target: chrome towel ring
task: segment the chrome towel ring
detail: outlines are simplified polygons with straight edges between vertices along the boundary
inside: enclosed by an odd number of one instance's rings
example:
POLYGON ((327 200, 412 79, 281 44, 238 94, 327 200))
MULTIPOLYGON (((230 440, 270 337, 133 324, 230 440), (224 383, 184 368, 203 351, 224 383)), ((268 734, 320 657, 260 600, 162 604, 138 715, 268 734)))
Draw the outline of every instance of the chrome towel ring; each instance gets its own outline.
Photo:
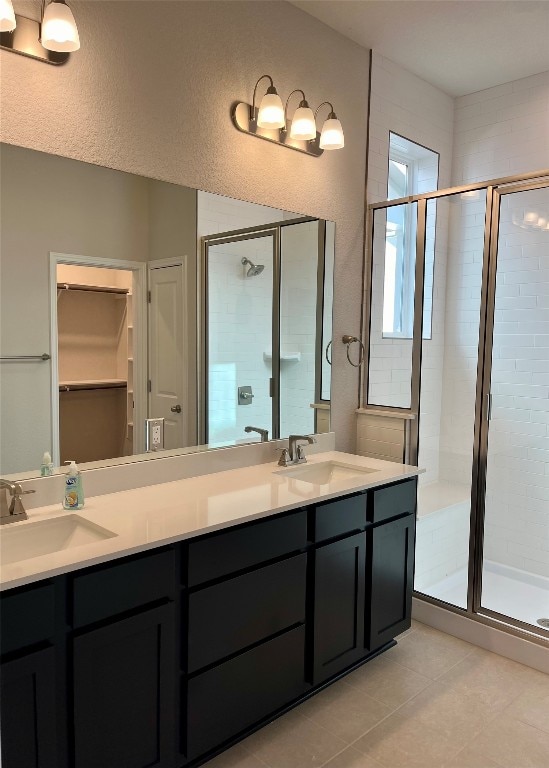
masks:
POLYGON ((342 337, 342 341, 346 346, 346 353, 348 362, 355 368, 359 368, 364 362, 365 350, 362 340, 354 336, 345 335, 342 337), (356 363, 353 362, 350 357, 350 348, 353 343, 357 343, 360 345, 359 358, 358 362, 356 363))

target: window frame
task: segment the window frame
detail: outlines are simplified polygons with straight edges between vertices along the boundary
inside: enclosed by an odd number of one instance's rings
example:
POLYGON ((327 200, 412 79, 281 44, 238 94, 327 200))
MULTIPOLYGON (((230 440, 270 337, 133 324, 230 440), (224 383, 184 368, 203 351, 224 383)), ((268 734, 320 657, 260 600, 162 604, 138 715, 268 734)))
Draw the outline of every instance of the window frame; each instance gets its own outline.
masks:
MULTIPOLYGON (((401 330, 386 331, 382 329, 382 338, 411 339, 413 335, 415 269, 415 245, 417 226, 417 218, 412 215, 413 206, 407 205, 405 209, 405 220, 403 228, 402 269, 399 276, 400 282, 399 290, 401 297, 400 306, 401 324, 401 330), (414 253, 413 265, 410 256, 414 253)), ((413 194, 417 183, 418 167, 418 160, 394 148, 389 145, 388 169, 392 161, 407 167, 405 196, 413 194)), ((389 170, 388 170, 388 188, 389 186, 389 170)), ((395 295, 396 293, 396 282, 395 278, 395 295)))

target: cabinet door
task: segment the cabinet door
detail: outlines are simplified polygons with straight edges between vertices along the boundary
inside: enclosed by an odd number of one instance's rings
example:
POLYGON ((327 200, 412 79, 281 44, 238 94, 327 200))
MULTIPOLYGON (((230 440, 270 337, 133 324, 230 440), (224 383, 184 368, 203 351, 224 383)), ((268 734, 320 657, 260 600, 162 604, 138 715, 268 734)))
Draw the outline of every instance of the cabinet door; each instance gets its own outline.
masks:
POLYGON ((175 663, 173 606, 167 605, 76 637, 74 641, 74 768, 165 768, 173 766, 175 737, 174 724, 176 667, 175 663))
POLYGON ((371 532, 370 582, 371 586, 369 648, 370 652, 380 647, 408 628, 411 623, 411 606, 413 586, 415 526, 415 515, 409 515, 374 528, 371 532))
POLYGON ((5 768, 57 768, 61 761, 58 757, 57 752, 55 681, 55 659, 53 647, 27 655, 20 659, 3 664, 1 668, 0 710, 1 714, 1 765, 5 768))
POLYGON ((366 534, 361 533, 315 550, 315 559, 314 644, 313 683, 316 684, 341 671, 364 656, 364 622, 366 534))

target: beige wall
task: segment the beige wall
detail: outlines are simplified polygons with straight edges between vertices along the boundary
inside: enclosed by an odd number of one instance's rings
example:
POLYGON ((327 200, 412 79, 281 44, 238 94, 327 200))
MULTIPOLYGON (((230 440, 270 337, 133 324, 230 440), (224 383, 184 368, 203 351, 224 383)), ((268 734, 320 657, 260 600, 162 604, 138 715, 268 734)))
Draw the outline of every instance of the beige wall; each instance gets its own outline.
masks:
MULTIPOLYGON (((0 147, 1 196, 0 201, 0 348, 2 355, 39 354, 51 351, 50 332, 50 252, 107 259, 143 262, 153 258, 189 255, 189 317, 194 319, 196 298, 194 263, 196 240, 196 191, 186 188, 69 160, 40 152, 30 152, 7 144, 0 147)), ((0 470, 4 474, 37 468, 44 451, 52 451, 50 363, 3 363, 0 372, 0 470)), ((189 343, 192 357, 189 368, 194 365, 196 344, 189 343)), ((188 376, 195 399, 194 376, 188 376)), ((194 321, 188 332, 192 335, 196 331, 194 321)), ((74 272, 79 267, 64 267, 74 272)))
MULTIPOLYGON (((1 136, 3 141, 302 213, 336 221, 336 246, 334 340, 346 333, 359 335, 363 232, 368 52, 288 3, 277 2, 163 2, 78 2, 72 4, 79 25, 82 48, 65 67, 53 67, 2 51, 1 136), (330 98, 345 128, 346 148, 316 159, 251 138, 234 130, 228 114, 233 100, 250 100, 255 79, 265 72, 270 72, 284 97, 293 88, 302 87, 313 105, 330 98)), ((334 397, 332 422, 339 448, 354 448, 354 409, 357 403, 358 373, 347 364, 343 345, 334 342, 334 397)))

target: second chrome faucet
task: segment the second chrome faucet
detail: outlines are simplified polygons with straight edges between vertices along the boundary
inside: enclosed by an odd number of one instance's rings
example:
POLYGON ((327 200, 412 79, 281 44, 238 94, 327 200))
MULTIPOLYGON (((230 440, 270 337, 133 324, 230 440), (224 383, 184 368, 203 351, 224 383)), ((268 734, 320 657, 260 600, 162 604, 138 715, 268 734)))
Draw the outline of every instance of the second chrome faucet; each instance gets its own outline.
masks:
POLYGON ((316 439, 312 436, 298 435, 289 435, 289 445, 288 449, 283 449, 282 453, 278 462, 279 466, 287 467, 299 464, 306 463, 307 460, 305 455, 303 446, 306 444, 312 444, 316 443, 316 439))

